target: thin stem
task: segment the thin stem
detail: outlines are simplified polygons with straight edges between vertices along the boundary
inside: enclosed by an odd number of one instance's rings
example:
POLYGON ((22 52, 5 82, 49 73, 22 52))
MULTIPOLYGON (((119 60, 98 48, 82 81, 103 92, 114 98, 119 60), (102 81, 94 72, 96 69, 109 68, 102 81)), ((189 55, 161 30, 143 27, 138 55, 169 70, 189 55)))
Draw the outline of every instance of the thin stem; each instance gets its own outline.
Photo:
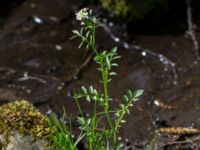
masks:
MULTIPOLYGON (((79 111, 84 121, 84 125, 86 129, 87 131, 88 129, 87 123, 84 116, 80 105, 76 97, 75 99, 76 103, 79 111)), ((92 150, 92 143, 88 135, 87 134, 87 138, 89 143, 89 149, 92 150)), ((81 132, 82 132, 82 131, 81 130, 81 132)))
POLYGON ((159 130, 157 130, 156 129, 155 134, 149 145, 146 147, 146 150, 153 150, 155 145, 155 143, 158 138, 159 134, 159 130))
POLYGON ((114 128, 112 123, 109 110, 108 99, 108 70, 103 66, 103 62, 101 62, 102 76, 103 85, 104 91, 104 108, 108 122, 113 132, 114 132, 114 128))
POLYGON ((94 139, 95 135, 96 123, 97 109, 97 101, 96 99, 94 103, 94 107, 93 110, 94 108, 93 112, 92 125, 92 139, 94 139))
POLYGON ((97 25, 93 24, 92 35, 92 43, 90 43, 90 44, 92 48, 96 54, 97 56, 98 54, 98 52, 96 48, 96 40, 95 36, 96 32, 96 26, 97 25))
MULTIPOLYGON (((117 140, 117 134, 120 122, 121 122, 126 112, 126 111, 122 111, 122 113, 117 121, 115 125, 114 134, 114 145, 116 148, 117 140)), ((127 105, 126 104, 125 110, 127 110, 130 105, 132 102, 131 100, 127 105)))

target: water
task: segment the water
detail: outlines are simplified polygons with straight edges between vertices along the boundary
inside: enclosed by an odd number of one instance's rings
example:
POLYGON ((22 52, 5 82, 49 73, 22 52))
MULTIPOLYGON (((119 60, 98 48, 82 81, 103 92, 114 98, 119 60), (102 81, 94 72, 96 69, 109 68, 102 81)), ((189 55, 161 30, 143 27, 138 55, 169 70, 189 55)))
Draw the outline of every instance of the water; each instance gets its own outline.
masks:
MULTIPOLYGON (((115 26, 114 25, 112 22, 112 26, 110 22, 109 21, 108 27, 106 24, 102 24, 102 26, 105 30, 110 36, 113 40, 113 41, 117 43, 124 48, 128 50, 139 51, 143 57, 147 57, 158 61, 164 65, 164 68, 167 68, 172 70, 174 77, 174 81, 171 81, 175 84, 177 83, 178 73, 177 75, 176 67, 176 63, 171 60, 162 54, 157 53, 152 50, 150 50, 146 48, 140 47, 142 46, 135 45, 131 43, 130 44, 124 41, 118 37, 112 32, 110 28, 115 26)), ((105 19, 104 20, 106 23, 105 19)))

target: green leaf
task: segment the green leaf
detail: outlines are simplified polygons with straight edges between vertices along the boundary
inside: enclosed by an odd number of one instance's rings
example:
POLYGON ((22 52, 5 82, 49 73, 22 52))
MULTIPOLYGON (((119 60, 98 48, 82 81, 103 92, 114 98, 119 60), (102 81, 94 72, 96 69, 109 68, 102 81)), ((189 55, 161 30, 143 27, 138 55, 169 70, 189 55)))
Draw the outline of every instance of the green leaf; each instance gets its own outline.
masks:
POLYGON ((111 66, 116 67, 120 66, 116 63, 112 63, 111 66))
POLYGON ((90 45, 88 43, 86 46, 86 49, 89 49, 90 45))
POLYGON ((122 57, 120 56, 117 56, 113 57, 113 60, 120 59, 122 57))
POLYGON ((128 96, 126 95, 124 95, 123 98, 127 103, 129 100, 128 96))
POLYGON ((79 31, 75 30, 72 30, 72 33, 76 35, 79 35, 80 37, 80 35, 79 31))
POLYGON ((89 43, 92 44, 93 42, 93 36, 91 34, 90 37, 89 43))
POLYGON ((96 95, 92 97, 94 98, 93 99, 96 101, 98 99, 96 95))
POLYGON ((136 98, 141 96, 142 95, 144 90, 140 89, 141 90, 137 90, 134 94, 135 99, 136 98))
POLYGON ((98 71, 102 72, 102 69, 101 68, 97 68, 98 71))
POLYGON ((117 150, 121 150, 124 146, 123 143, 118 143, 117 146, 117 150))
POLYGON ((89 95, 87 95, 86 98, 86 99, 89 103, 91 100, 89 95))
POLYGON ((110 72, 109 75, 112 76, 116 76, 118 74, 115 72, 110 72))
POLYGON ((82 85, 81 89, 84 94, 87 94, 87 89, 83 86, 82 85))
POLYGON ((84 41, 83 41, 79 44, 78 48, 81 48, 84 43, 84 41))
POLYGON ((105 49, 101 54, 103 55, 101 56, 105 56, 107 52, 105 49))
POLYGON ((93 93, 94 88, 91 86, 89 88, 90 93, 93 93))
POLYGON ((74 39, 78 37, 79 36, 75 35, 71 37, 70 40, 74 39))
POLYGON ((121 120, 121 123, 126 123, 126 121, 125 120, 121 120))
POLYGON ((77 117, 77 121, 80 125, 84 125, 85 123, 85 119, 82 117, 77 117))
POLYGON ((114 114, 118 117, 120 117, 120 112, 118 111, 114 114))
POLYGON ((132 91, 130 90, 127 91, 127 96, 130 98, 134 97, 133 96, 132 91))
POLYGON ((106 56, 105 58, 106 64, 109 69, 111 68, 110 63, 110 61, 108 57, 106 56))
POLYGON ((96 56, 95 58, 94 56, 94 61, 98 63, 100 63, 98 62, 102 59, 101 58, 100 56, 96 56))
POLYGON ((119 104, 122 109, 123 111, 125 107, 124 104, 119 104))
POLYGON ((80 30, 80 34, 83 35, 83 26, 80 30))
POLYGON ((116 53, 117 51, 117 47, 115 47, 111 49, 111 52, 116 53))
POLYGON ((98 95, 98 93, 96 89, 94 89, 93 92, 95 95, 98 95))
POLYGON ((87 32, 85 37, 88 38, 88 37, 90 33, 90 31, 87 32))

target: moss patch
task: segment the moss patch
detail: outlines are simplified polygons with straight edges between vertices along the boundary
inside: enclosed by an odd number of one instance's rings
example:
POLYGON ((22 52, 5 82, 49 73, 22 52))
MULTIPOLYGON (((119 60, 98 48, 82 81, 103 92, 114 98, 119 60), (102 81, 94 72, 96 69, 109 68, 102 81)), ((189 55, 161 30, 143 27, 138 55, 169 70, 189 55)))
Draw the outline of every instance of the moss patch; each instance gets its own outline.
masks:
POLYGON ((33 137, 38 138, 45 138, 49 136, 51 132, 48 122, 48 118, 45 116, 31 104, 27 101, 23 100, 19 101, 16 101, 5 104, 0 106, 0 133, 10 132, 11 131, 15 131, 15 130, 23 134, 29 134, 33 137))

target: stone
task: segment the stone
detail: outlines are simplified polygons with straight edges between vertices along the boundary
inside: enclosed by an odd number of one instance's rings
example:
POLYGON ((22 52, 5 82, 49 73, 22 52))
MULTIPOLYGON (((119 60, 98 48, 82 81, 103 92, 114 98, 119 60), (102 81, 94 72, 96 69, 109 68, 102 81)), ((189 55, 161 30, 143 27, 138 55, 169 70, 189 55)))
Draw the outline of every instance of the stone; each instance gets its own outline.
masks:
POLYGON ((0 106, 0 149, 3 150, 51 150, 53 146, 50 143, 48 139, 52 132, 49 126, 48 118, 44 115, 30 103, 28 101, 24 100, 19 100, 21 101, 16 101, 1 105, 0 106))

